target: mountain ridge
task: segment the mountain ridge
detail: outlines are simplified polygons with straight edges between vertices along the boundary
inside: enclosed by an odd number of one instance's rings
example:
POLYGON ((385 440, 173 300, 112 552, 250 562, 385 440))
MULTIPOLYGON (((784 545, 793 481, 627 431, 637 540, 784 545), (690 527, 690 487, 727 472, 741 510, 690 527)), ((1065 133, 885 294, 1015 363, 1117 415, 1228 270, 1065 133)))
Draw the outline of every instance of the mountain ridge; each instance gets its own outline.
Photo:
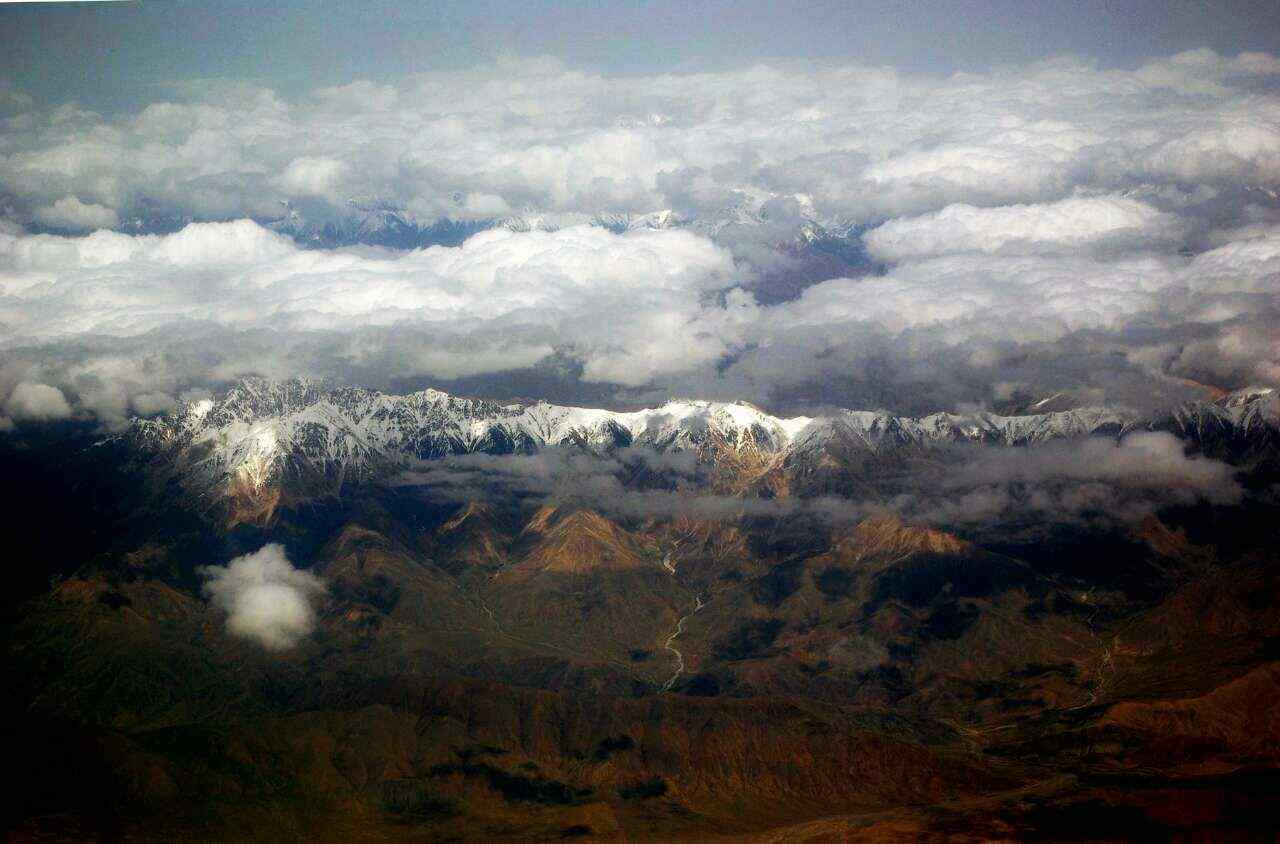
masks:
POLYGON ((922 417, 896 416, 883 411, 845 410, 819 417, 777 418, 744 402, 674 400, 655 408, 626 412, 543 403, 509 404, 455 396, 433 389, 397 396, 357 387, 328 387, 319 381, 246 378, 218 398, 191 402, 160 418, 135 420, 122 437, 145 452, 174 461, 197 486, 258 494, 284 478, 323 478, 335 488, 428 460, 469 455, 534 455, 549 448, 572 447, 601 455, 637 446, 668 453, 690 452, 711 463, 727 456, 751 456, 753 466, 791 465, 818 466, 833 453, 854 451, 873 456, 959 444, 1026 446, 1089 436, 1119 437, 1134 431, 1168 431, 1207 453, 1255 461, 1273 458, 1280 447, 1280 397, 1268 387, 1235 392, 1215 401, 1185 403, 1170 410, 1146 416, 1123 410, 1094 407, 1008 417, 990 412, 938 413, 922 417))

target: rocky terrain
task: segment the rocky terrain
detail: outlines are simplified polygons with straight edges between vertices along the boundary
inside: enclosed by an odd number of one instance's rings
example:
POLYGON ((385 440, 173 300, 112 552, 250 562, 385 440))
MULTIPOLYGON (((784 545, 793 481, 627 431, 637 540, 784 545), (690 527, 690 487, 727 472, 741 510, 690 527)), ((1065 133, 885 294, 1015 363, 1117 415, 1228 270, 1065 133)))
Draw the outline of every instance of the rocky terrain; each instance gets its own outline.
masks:
POLYGON ((14 680, 5 721, 20 797, 6 819, 18 838, 350 839, 481 840, 1273 840, 1280 787, 1280 575, 1274 549, 1280 402, 1269 390, 1246 391, 1153 414, 1079 406, 1026 415, 942 414, 918 419, 865 410, 785 420, 746 405, 691 401, 628 412, 465 399, 430 390, 401 397, 307 382, 249 381, 108 438, 91 436, 52 459, 36 445, 3 454, 13 490, 15 582, 5 602, 4 647, 14 680), (279 648, 237 634, 211 590, 208 570, 276 543, 317 582, 314 625, 279 648), (1137 434, 1144 449, 1177 441, 1178 472, 1206 480, 1196 491, 1170 490, 1157 460, 1143 458, 1153 477, 1089 473, 1075 464, 1107 457, 1137 434), (947 503, 991 488, 995 465, 1009 502, 1000 518, 948 516, 947 503), (1098 489, 1122 483, 1143 494, 1143 510, 1111 514, 1098 489))
POLYGON ((192 402, 158 419, 138 420, 124 436, 131 448, 173 467, 183 487, 211 503, 239 496, 257 500, 283 490, 296 493, 310 485, 320 494, 340 495, 343 485, 387 476, 416 462, 466 455, 532 454, 552 448, 573 448, 598 456, 633 447, 669 454, 687 452, 740 492, 753 483, 762 489, 813 478, 834 465, 843 472, 869 460, 891 460, 957 445, 1019 447, 1090 437, 1119 438, 1136 431, 1167 431, 1206 455, 1253 467, 1280 454, 1280 397, 1269 389, 1238 391, 1215 401, 1189 403, 1148 416, 1121 409, 1087 407, 1012 416, 983 412, 966 414, 940 413, 921 418, 898 417, 882 411, 845 410, 826 417, 777 418, 747 404, 692 400, 671 402, 656 408, 625 412, 547 404, 507 404, 453 396, 433 389, 398 397, 360 388, 327 389, 320 383, 303 379, 280 382, 247 378, 218 398, 192 402))

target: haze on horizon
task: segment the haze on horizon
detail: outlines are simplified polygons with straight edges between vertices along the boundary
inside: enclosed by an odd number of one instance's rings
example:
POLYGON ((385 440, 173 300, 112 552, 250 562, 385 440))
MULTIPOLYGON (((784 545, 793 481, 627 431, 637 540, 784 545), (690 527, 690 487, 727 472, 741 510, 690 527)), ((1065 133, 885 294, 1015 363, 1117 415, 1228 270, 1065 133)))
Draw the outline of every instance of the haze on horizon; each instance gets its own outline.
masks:
POLYGON ((336 2, 262 4, 241 0, 210 3, 17 3, 0 5, 0 37, 7 44, 6 77, 49 107, 74 102, 102 113, 145 105, 169 86, 208 80, 242 80, 290 95, 359 79, 385 83, 418 73, 465 69, 505 56, 555 56, 573 69, 610 76, 728 70, 758 63, 823 60, 938 74, 987 70, 1066 54, 1110 68, 1132 68, 1158 57, 1201 47, 1222 53, 1275 52, 1280 45, 1280 9, 1264 0, 1231 0, 1221 3, 1093 0, 1069 4, 1041 0, 969 2, 958 0, 766 3, 717 0, 692 5, 674 2, 449 2, 422 4, 392 0, 374 0, 356 5, 336 2))

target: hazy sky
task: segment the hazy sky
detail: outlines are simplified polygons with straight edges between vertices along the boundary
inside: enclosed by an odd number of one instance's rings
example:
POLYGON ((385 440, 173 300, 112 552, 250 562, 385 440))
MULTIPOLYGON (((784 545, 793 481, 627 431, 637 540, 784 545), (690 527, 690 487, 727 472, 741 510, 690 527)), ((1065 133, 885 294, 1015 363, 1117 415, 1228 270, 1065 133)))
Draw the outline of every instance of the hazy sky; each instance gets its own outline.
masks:
POLYGON ((243 78, 288 94, 355 79, 386 80, 416 72, 465 67, 503 55, 555 55, 574 67, 612 74, 649 74, 662 71, 719 70, 763 60, 822 58, 929 71, 978 69, 1069 53, 1119 67, 1201 46, 1227 53, 1280 50, 1280 3, 1264 0, 1133 0, 1127 3, 1110 0, 1007 0, 907 2, 631 2, 596 3, 481 0, 429 3, 370 0, 363 2, 139 2, 0 4, 1 71, 45 106, 72 100, 99 111, 134 107, 156 99, 156 86, 186 79, 243 78))

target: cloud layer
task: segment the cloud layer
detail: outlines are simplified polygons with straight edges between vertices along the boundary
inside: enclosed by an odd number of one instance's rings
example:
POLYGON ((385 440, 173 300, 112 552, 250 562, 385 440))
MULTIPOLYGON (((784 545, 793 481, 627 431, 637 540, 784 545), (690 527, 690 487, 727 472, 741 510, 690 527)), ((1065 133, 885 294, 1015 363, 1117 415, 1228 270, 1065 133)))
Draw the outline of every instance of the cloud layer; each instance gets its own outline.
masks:
POLYGON ((1097 197, 1076 197, 1043 204, 980 208, 964 204, 950 205, 938 212, 892 220, 870 231, 864 239, 872 255, 890 262, 959 253, 1004 254, 1076 254, 1102 250, 1153 250, 1181 242, 1183 226, 1175 215, 1162 212, 1148 204, 1124 197, 1101 196, 1097 197))
POLYGON ((4 410, 11 418, 23 421, 44 421, 69 418, 72 412, 70 406, 62 392, 55 387, 23 381, 14 386, 4 406, 4 410))
POLYGON ((0 136, 0 190, 8 222, 0 225, 0 396, 7 406, 21 381, 61 390, 74 415, 116 424, 242 374, 317 375, 377 385, 480 377, 511 370, 567 365, 585 381, 642 391, 635 402, 677 393, 749 399, 775 407, 827 403, 916 413, 1067 390, 1094 400, 1150 406, 1209 389, 1280 383, 1280 97, 1270 92, 1280 61, 1261 53, 1230 57, 1197 50, 1131 70, 1105 70, 1069 59, 946 78, 835 64, 764 66, 713 74, 609 78, 578 72, 546 59, 319 90, 292 102, 244 84, 201 84, 131 115, 107 118, 68 106, 44 110, 25 99, 0 136), (351 201, 364 208, 394 207, 421 221, 523 218, 455 245, 401 253, 376 248, 306 249, 263 226, 290 213, 321 221, 351 214, 351 201), (619 233, 571 222, 667 211, 683 228, 619 233), (881 266, 867 275, 814 271, 831 251, 864 249, 881 266), (779 297, 759 295, 761 277, 798 272, 800 252, 811 267, 779 297), (179 229, 163 236, 86 230, 140 225, 179 229))
POLYGON ((311 600, 325 592, 323 581, 311 573, 293 568, 282 545, 271 543, 256 552, 232 559, 226 566, 211 566, 201 570, 205 580, 204 591, 213 604, 227 613, 227 630, 234 635, 255 641, 272 651, 291 648, 312 631, 315 620, 311 600))
MULTIPOLYGON (((801 65, 761 66, 722 73, 611 78, 570 70, 553 59, 509 60, 469 71, 420 75, 385 85, 359 81, 288 102, 269 90, 234 84, 192 86, 135 114, 109 119, 67 105, 47 112, 32 107, 8 120, 0 187, 24 209, 98 207, 127 219, 156 211, 213 218, 279 214, 279 200, 343 209, 349 197, 390 200, 425 219, 503 216, 532 207, 544 212, 654 211, 669 208, 700 215, 761 197, 804 194, 819 213, 866 221, 923 213, 959 202, 983 206, 1049 201, 1077 189, 1168 191, 1182 202, 1238 184, 1275 186, 1280 174, 1280 106, 1248 81, 1280 75, 1280 60, 1259 53, 1227 58, 1203 49, 1130 70, 1103 70, 1068 58, 994 72, 937 77, 907 75, 883 68, 801 65)), ((81 211, 64 215, 77 228, 93 215, 81 211)))
POLYGON ((1204 502, 1214 505, 1237 505, 1245 494, 1231 465, 1186 453, 1183 442, 1163 432, 1133 432, 1118 440, 1101 437, 1057 441, 1026 448, 978 446, 939 450, 931 459, 916 458, 908 470, 879 479, 866 477, 863 493, 856 499, 824 497, 743 498, 712 493, 707 470, 688 452, 669 454, 633 447, 600 457, 571 449, 551 449, 532 455, 463 455, 422 462, 395 482, 437 501, 548 502, 564 508, 584 507, 625 519, 688 517, 711 520, 800 516, 833 525, 848 525, 876 512, 890 510, 911 521, 962 530, 1001 524, 1130 526, 1166 507, 1204 502))
POLYGON ((1211 459, 1186 455, 1184 444, 1171 434, 1160 432, 1133 432, 1118 441, 1097 437, 1076 441, 1059 441, 1028 448, 982 448, 969 453, 960 464, 919 485, 916 491, 895 501, 894 507, 910 518, 942 525, 965 527, 1027 521, 1040 526, 1065 523, 1134 524, 1165 507, 1203 502, 1221 506, 1239 503, 1245 495, 1231 466, 1211 459))
MULTIPOLYGON (((176 234, 134 236, 102 231, 83 238, 0 234, 0 326, 10 362, 0 369, 0 395, 13 396, 19 382, 43 384, 74 397, 77 407, 106 421, 166 409, 186 390, 245 374, 326 376, 377 384, 392 377, 457 378, 534 366, 556 355, 578 362, 584 379, 632 387, 667 384, 669 390, 769 401, 781 391, 825 381, 832 402, 875 407, 886 400, 857 394, 858 385, 875 378, 900 388, 896 410, 942 409, 992 401, 1014 380, 1031 393, 1087 386, 1103 390, 1102 399, 1151 404, 1186 379, 1226 387, 1276 383, 1280 370, 1276 328, 1280 226, 1192 257, 1141 252, 1101 256, 946 254, 899 262, 882 276, 832 279, 807 287, 796 300, 764 307, 743 287, 730 253, 702 235, 680 230, 615 233, 589 225, 549 232, 487 231, 461 245, 402 253, 365 249, 310 251, 249 221, 191 225, 176 234), (1127 394, 1105 377, 1140 383, 1127 394)), ((19 394, 8 399, 14 418, 39 419, 19 394)))

